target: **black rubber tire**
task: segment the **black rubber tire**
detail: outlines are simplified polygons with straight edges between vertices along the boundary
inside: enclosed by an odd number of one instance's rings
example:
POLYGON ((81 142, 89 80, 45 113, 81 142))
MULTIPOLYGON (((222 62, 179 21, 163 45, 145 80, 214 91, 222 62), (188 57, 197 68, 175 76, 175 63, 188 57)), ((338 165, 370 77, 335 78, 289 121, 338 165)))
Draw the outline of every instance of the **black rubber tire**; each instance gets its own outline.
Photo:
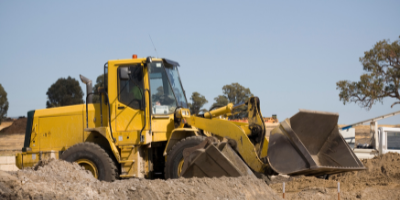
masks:
POLYGON ((179 178, 178 171, 178 167, 179 163, 183 157, 183 150, 197 145, 204 141, 207 138, 203 136, 190 136, 192 137, 188 137, 181 140, 172 147, 172 149, 168 152, 167 159, 165 166, 165 177, 166 179, 170 179, 179 178))
POLYGON ((114 162, 106 152, 103 148, 96 144, 88 142, 83 143, 75 144, 61 154, 60 159, 70 162, 74 162, 80 159, 86 159, 92 161, 96 165, 98 172, 98 179, 104 181, 110 182, 115 181, 117 174, 117 169, 114 162))
POLYGON ((328 180, 330 176, 330 174, 324 174, 326 175, 316 176, 316 178, 328 180))

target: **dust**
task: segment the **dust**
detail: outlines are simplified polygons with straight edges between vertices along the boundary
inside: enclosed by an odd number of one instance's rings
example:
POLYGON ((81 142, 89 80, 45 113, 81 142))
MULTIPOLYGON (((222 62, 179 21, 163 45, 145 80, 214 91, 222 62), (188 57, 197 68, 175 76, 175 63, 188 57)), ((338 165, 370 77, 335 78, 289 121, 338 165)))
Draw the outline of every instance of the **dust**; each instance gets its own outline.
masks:
POLYGON ((15 172, 6 172, 0 171, 0 199, 158 199, 162 200, 167 199, 186 199, 190 200, 205 199, 230 199, 234 200, 251 199, 282 199, 273 190, 261 180, 256 178, 248 177, 231 178, 227 177, 217 178, 198 178, 184 179, 186 178, 163 180, 132 179, 118 180, 111 183, 97 180, 87 171, 83 170, 80 166, 75 163, 70 163, 60 160, 51 160, 40 163, 29 169, 22 170, 15 172))
POLYGON ((340 182, 341 198, 346 199, 400 199, 400 154, 396 153, 388 153, 371 159, 366 159, 362 161, 367 170, 339 174, 330 176, 328 180, 312 177, 307 177, 303 176, 273 179, 271 186, 278 194, 282 194, 282 182, 285 182, 286 199, 332 199, 333 197, 337 197, 337 183, 340 182))

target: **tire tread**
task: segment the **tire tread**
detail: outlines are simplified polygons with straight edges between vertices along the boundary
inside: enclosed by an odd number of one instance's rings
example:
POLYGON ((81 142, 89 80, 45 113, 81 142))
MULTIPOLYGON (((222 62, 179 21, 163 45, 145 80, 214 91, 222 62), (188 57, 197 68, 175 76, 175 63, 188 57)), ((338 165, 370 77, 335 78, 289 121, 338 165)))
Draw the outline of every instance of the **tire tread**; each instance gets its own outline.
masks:
POLYGON ((186 143, 189 141, 198 141, 199 144, 204 141, 206 137, 204 136, 199 135, 197 136, 192 136, 184 138, 175 144, 167 154, 167 158, 164 170, 164 174, 166 179, 171 178, 177 178, 175 177, 171 177, 170 173, 168 172, 171 171, 167 169, 168 165, 170 165, 171 164, 168 158, 172 155, 174 155, 178 148, 185 143, 186 143))
POLYGON ((97 144, 90 142, 82 142, 84 143, 79 143, 74 145, 70 147, 65 151, 64 151, 60 157, 60 159, 66 160, 70 155, 76 152, 82 151, 86 151, 86 149, 90 149, 97 153, 99 157, 105 158, 108 162, 111 169, 110 171, 111 175, 111 180, 106 180, 111 182, 115 181, 118 175, 118 170, 115 164, 115 163, 107 152, 101 147, 97 144))

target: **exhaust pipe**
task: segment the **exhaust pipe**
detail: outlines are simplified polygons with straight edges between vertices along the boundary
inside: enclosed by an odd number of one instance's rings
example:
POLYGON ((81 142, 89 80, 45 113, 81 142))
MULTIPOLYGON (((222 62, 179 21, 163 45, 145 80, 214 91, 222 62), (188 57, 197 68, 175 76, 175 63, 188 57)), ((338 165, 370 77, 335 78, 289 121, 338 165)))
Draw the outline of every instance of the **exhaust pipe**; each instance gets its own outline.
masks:
MULTIPOLYGON (((88 97, 88 94, 92 93, 92 80, 89 79, 82 75, 79 75, 82 82, 86 84, 86 94, 88 97)), ((92 96, 93 95, 89 95, 89 97, 87 99, 87 103, 93 103, 92 96)))

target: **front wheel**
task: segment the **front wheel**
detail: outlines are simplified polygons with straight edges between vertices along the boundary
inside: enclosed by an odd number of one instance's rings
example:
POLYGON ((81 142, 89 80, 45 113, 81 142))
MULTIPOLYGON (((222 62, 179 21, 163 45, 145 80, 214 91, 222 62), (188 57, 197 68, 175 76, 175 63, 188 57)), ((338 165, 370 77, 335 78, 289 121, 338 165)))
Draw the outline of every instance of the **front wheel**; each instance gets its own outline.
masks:
POLYGON ((117 169, 114 162, 106 152, 106 151, 97 144, 86 142, 74 145, 65 151, 63 153, 60 157, 60 159, 70 162, 76 162, 85 169, 91 172, 95 178, 100 180, 107 181, 111 182, 115 180, 117 175, 116 173, 117 169))
POLYGON ((184 149, 199 145, 201 143, 207 138, 203 136, 190 136, 192 137, 185 138, 175 144, 167 156, 167 161, 165 165, 165 178, 168 179, 179 178, 181 173, 184 161, 183 158, 183 151, 184 149))

